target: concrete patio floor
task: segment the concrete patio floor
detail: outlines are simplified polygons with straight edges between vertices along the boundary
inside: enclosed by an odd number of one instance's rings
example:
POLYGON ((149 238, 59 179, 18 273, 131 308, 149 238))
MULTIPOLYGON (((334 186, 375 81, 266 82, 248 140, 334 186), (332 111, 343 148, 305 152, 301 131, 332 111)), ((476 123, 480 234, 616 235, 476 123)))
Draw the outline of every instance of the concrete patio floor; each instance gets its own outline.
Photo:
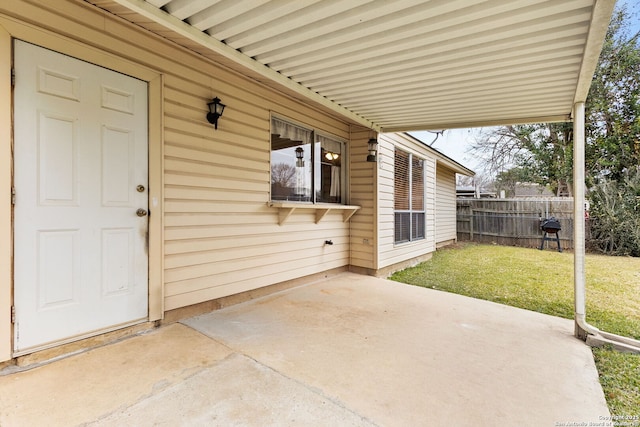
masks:
POLYGON ((572 336, 572 321, 460 296, 345 272, 338 276, 226 308, 25 371, 0 376, 0 426, 437 426, 552 426, 597 423, 609 415, 589 347, 572 336))

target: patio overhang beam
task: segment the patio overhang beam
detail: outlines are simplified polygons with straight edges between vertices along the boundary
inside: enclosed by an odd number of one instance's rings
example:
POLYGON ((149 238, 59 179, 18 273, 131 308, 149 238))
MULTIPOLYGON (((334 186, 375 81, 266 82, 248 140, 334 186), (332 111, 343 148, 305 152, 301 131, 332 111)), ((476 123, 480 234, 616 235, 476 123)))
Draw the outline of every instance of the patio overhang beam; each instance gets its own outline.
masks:
POLYGON ((571 114, 564 115, 538 116, 534 117, 518 118, 495 120, 489 120, 473 122, 443 122, 437 123, 427 122, 410 126, 390 127, 386 127, 382 128, 382 132, 389 133, 397 132, 418 131, 430 130, 453 129, 476 128, 481 127, 500 126, 526 124, 538 123, 561 122, 567 122, 571 121, 571 114))
POLYGON ((595 1, 588 37, 585 46, 584 54, 577 83, 574 100, 574 105, 586 101, 590 88, 594 72, 597 66, 599 58, 614 8, 616 2, 602 1, 595 1))

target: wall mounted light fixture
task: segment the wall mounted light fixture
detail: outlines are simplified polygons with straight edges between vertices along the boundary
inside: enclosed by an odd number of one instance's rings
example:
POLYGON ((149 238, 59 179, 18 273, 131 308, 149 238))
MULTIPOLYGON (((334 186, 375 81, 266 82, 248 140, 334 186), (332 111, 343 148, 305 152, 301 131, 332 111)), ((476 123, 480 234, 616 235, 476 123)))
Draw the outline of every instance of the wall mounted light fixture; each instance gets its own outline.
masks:
POLYGON ((329 161, 331 161, 335 160, 340 156, 338 155, 340 154, 327 151, 325 154, 325 158, 329 161))
POLYGON ((368 142, 368 151, 367 162, 377 162, 377 156, 378 144, 377 139, 373 138, 370 138, 368 142))
POLYGON ((208 112, 206 117, 209 122, 215 126, 215 129, 217 129, 218 120, 223 114, 226 105, 221 103, 219 98, 215 97, 212 101, 208 103, 209 112, 208 112))

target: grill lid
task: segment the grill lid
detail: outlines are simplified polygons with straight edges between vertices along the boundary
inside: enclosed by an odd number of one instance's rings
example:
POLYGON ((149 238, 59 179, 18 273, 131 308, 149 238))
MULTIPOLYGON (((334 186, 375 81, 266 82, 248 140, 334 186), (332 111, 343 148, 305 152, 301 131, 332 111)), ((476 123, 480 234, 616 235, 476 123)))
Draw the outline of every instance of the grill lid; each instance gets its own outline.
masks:
POLYGON ((561 230, 561 226, 559 221, 554 217, 549 217, 551 218, 543 219, 541 222, 541 227, 544 231, 551 232, 556 232, 561 230))

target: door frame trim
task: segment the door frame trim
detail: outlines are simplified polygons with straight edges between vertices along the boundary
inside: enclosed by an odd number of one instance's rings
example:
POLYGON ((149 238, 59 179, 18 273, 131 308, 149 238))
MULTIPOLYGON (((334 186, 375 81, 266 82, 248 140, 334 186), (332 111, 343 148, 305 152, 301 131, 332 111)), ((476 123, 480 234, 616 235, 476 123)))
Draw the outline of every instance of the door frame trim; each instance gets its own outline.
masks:
MULTIPOLYGON (((164 243, 163 228, 164 206, 164 180, 163 87, 163 76, 160 72, 130 61, 110 53, 92 47, 73 39, 0 16, 0 75, 9 76, 13 65, 13 39, 17 38, 73 57, 109 69, 140 79, 148 83, 148 112, 149 208, 152 213, 149 217, 148 240, 148 321, 162 320, 164 313, 164 243)), ((13 211, 10 197, 13 171, 13 158, 12 151, 13 141, 12 96, 0 98, 0 195, 0 278, 0 362, 13 358, 13 325, 11 321, 11 308, 13 304, 13 211)), ((12 93, 10 78, 0 78, 0 93, 12 93)))
MULTIPOLYGON (((13 270, 13 261, 12 250, 13 246, 12 235, 13 224, 12 218, 11 190, 13 161, 12 154, 12 96, 0 97, 0 192, 1 196, 0 201, 0 361, 11 359, 12 347, 13 343, 12 336, 13 325, 11 321, 11 309, 13 298, 12 274, 13 270)), ((11 76, 11 58, 12 46, 11 35, 0 26, 0 76, 11 76)), ((12 94, 11 81, 6 77, 0 79, 0 93, 12 94)))

